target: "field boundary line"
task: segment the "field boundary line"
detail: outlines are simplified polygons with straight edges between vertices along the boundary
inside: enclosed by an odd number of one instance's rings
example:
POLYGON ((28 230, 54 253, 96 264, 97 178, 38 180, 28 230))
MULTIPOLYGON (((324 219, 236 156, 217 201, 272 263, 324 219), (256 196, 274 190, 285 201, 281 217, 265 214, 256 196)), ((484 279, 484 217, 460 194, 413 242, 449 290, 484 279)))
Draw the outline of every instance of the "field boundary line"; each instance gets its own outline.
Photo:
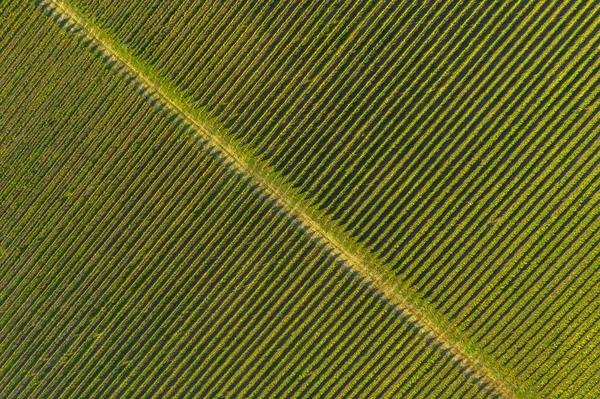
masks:
POLYGON ((174 90, 164 83, 154 71, 147 71, 127 50, 115 42, 76 9, 63 0, 40 0, 38 4, 52 7, 54 12, 83 29, 79 34, 88 38, 97 45, 102 53, 125 66, 138 80, 160 98, 165 105, 181 117, 197 130, 199 136, 206 141, 206 145, 219 153, 244 175, 266 191, 271 200, 278 204, 317 239, 322 239, 347 264, 347 268, 357 274, 363 281, 382 293, 386 300, 400 309, 408 316, 411 322, 424 329, 423 334, 436 340, 441 346, 450 350, 454 356, 454 360, 461 362, 464 367, 483 380, 494 392, 508 398, 517 398, 515 387, 507 383, 498 372, 475 353, 470 353, 456 334, 450 334, 436 322, 435 313, 424 304, 420 303, 414 296, 390 276, 384 273, 381 266, 377 265, 364 251, 350 249, 338 238, 340 231, 333 231, 331 224, 320 223, 309 208, 289 194, 282 184, 273 183, 269 172, 261 163, 251 159, 240 148, 211 131, 219 129, 196 112, 192 111, 190 105, 176 95, 174 90))

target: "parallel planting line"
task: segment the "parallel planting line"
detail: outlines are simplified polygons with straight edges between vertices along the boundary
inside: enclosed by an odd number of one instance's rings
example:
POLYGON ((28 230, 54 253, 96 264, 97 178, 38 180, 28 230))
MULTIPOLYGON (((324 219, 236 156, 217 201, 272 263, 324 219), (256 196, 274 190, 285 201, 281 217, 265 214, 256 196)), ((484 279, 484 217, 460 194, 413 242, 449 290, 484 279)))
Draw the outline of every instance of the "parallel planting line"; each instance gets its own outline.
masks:
POLYGON ((292 215, 305 230, 324 240, 333 248, 339 257, 345 261, 350 269, 358 274, 366 283, 370 283, 384 294, 387 298, 410 316, 412 322, 423 327, 435 339, 451 350, 459 361, 486 381, 499 393, 507 397, 517 397, 513 390, 491 367, 479 361, 476 353, 469 353, 457 337, 452 338, 433 321, 430 315, 432 311, 424 307, 420 307, 408 293, 384 274, 376 262, 369 260, 366 254, 348 249, 337 237, 338 233, 322 226, 305 206, 285 191, 275 177, 271 178, 268 171, 235 146, 210 130, 215 130, 208 121, 203 121, 200 116, 195 116, 195 112, 155 75, 153 71, 149 71, 124 49, 91 23, 77 10, 61 0, 42 0, 41 6, 50 9, 64 20, 83 28, 84 32, 80 33, 97 44, 102 52, 126 66, 136 78, 153 91, 175 112, 197 129, 198 135, 207 140, 214 151, 240 172, 266 190, 275 202, 292 215))

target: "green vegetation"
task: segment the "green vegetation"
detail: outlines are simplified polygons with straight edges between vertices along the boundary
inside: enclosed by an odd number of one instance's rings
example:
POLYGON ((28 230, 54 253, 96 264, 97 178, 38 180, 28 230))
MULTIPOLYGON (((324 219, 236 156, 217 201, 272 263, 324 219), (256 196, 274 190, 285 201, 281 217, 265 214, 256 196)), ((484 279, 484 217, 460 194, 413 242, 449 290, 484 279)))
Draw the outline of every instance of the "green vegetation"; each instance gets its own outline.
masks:
POLYGON ((598 98, 600 3, 572 1, 371 1, 341 2, 102 0, 12 1, 0 7, 1 93, 0 200, 0 397, 209 397, 596 397, 600 395, 600 238, 598 98))
POLYGON ((493 390, 470 373, 466 366, 405 314, 390 304, 343 264, 327 244, 312 236, 254 182, 238 172, 212 144, 194 137, 194 127, 167 107, 163 101, 61 15, 33 3, 12 2, 12 20, 1 30, 3 130, 11 133, 1 136, 1 246, 5 249, 0 274, 0 396, 5 397, 286 397, 358 397, 435 395, 440 392, 467 397, 488 397, 493 390))

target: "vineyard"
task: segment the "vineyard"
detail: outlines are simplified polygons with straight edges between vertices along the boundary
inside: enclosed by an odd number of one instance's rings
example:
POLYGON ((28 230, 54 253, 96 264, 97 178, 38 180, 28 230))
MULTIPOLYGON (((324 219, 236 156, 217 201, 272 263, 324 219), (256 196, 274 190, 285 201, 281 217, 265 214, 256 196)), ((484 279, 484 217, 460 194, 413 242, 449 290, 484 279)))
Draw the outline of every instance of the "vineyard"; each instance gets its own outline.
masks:
POLYGON ((501 398, 600 397, 600 3, 577 1, 319 1, 10 0, 0 4, 0 398, 196 397, 201 398, 501 398))

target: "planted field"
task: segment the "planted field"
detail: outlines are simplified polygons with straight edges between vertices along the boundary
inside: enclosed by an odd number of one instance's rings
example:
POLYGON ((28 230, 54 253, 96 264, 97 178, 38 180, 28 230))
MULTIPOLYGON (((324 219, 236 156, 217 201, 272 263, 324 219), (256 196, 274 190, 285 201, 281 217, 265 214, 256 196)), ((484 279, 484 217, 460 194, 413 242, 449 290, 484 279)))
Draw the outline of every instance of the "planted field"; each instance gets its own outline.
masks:
POLYGON ((495 388, 475 375, 439 341, 353 273, 327 244, 310 232, 263 189, 229 163, 225 154, 197 135, 194 126, 172 110, 153 92, 61 15, 30 3, 13 2, 8 10, 10 17, 1 32, 2 132, 0 140, 1 255, 0 282, 0 397, 277 397, 328 397, 428 396, 442 393, 464 397, 491 397, 495 388))
POLYGON ((366 1, 350 2, 71 0, 10 1, 0 7, 0 168, 0 397, 461 397, 596 397, 600 395, 600 196, 600 137, 598 123, 600 4, 580 1, 366 1))
POLYGON ((175 86, 194 105, 205 110, 227 127, 230 134, 283 176, 312 204, 388 268, 412 291, 463 333, 480 354, 507 374, 540 395, 592 395, 599 371, 597 236, 598 224, 598 77, 599 5, 593 2, 561 1, 523 2, 380 2, 227 2, 216 4, 200 1, 154 3, 75 0, 74 4, 175 86))

